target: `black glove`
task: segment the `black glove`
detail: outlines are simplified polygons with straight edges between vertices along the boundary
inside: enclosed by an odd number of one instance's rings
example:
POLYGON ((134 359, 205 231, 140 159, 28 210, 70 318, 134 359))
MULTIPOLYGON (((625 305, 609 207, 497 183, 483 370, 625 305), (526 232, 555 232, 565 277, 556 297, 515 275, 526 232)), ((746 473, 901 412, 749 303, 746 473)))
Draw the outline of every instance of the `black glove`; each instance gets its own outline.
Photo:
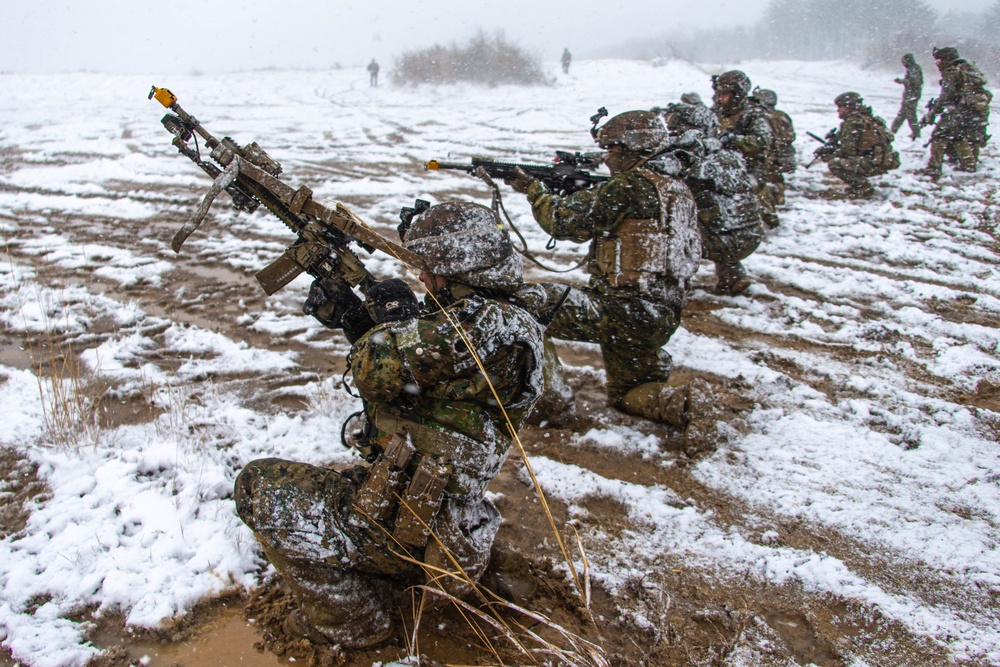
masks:
POLYGON ((725 132, 718 137, 718 139, 721 144, 723 148, 728 148, 734 143, 738 136, 730 132, 725 132))
POLYGON ((304 314, 313 316, 325 326, 332 329, 342 328, 342 318, 347 311, 362 304, 361 299, 353 291, 350 286, 336 278, 329 277, 323 280, 314 280, 307 298, 303 305, 302 310, 304 314))
POLYGON ((379 324, 401 321, 418 317, 420 312, 420 307, 415 294, 406 282, 398 278, 379 282, 370 289, 367 296, 366 306, 374 321, 379 324))

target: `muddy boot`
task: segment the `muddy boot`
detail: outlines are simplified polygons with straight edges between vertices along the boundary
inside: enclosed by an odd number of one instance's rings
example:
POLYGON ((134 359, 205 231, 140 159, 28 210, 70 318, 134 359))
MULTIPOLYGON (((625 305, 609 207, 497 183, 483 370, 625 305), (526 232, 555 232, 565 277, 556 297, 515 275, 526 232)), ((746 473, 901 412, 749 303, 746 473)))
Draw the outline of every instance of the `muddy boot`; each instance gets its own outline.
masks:
POLYGON ((920 174, 928 176, 933 180, 937 180, 942 175, 942 168, 946 151, 945 145, 941 142, 932 142, 930 146, 930 155, 927 166, 919 171, 920 174))
POLYGON ((715 294, 735 296, 746 290, 750 286, 751 281, 747 276, 745 270, 740 262, 730 263, 716 262, 716 266, 717 284, 715 290, 715 294))
POLYGON ((686 410, 687 406, 687 387, 674 387, 663 383, 651 382, 639 385, 628 391, 619 401, 619 408, 624 412, 650 420, 668 424, 682 430, 687 424, 686 410))
POLYGON ((522 606, 530 600, 537 587, 537 582, 531 570, 527 559, 508 544, 501 544, 496 542, 491 551, 489 565, 480 580, 481 585, 501 598, 522 606))

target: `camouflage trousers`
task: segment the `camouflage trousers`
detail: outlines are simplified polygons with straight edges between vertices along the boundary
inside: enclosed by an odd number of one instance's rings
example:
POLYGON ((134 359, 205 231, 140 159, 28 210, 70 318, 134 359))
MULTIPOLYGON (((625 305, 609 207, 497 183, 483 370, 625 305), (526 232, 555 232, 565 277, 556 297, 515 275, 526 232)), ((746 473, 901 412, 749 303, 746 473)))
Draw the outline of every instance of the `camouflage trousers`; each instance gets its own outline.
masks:
POLYGON ((867 159, 860 157, 833 157, 827 163, 830 174, 843 181, 851 192, 866 193, 872 191, 873 187, 868 179, 873 176, 881 175, 885 171, 875 168, 867 159))
POLYGON ((903 102, 897 115, 891 124, 890 129, 894 135, 901 128, 904 122, 908 123, 912 138, 916 138, 920 136, 920 128, 917 116, 917 100, 911 101, 906 101, 903 102))
MULTIPOLYGON (((447 496, 432 526, 436 535, 426 549, 406 551, 391 540, 387 529, 368 520, 355 509, 354 499, 369 470, 361 465, 341 472, 306 464, 272 458, 252 461, 237 475, 234 498, 238 515, 253 531, 268 561, 275 567, 296 598, 301 611, 313 628, 332 642, 356 649, 381 643, 393 636, 395 623, 410 599, 408 587, 426 583, 430 578, 419 565, 400 556, 452 571, 451 556, 459 562, 473 581, 478 580, 488 561, 489 553, 501 516, 489 500, 447 496)), ((463 594, 468 590, 453 590, 448 592, 463 594)))
MULTIPOLYGON (((772 229, 777 228, 780 224, 780 220, 776 211, 777 203, 775 199, 775 193, 769 182, 764 177, 757 180, 760 185, 753 191, 757 197, 762 221, 768 228, 772 229)), ((782 196, 784 191, 782 188, 782 196)))
MULTIPOLYGON (((591 287, 581 288, 572 287, 545 333, 557 339, 596 343, 600 345, 605 368, 609 404, 615 406, 629 389, 647 382, 667 382, 672 366, 671 356, 663 348, 680 323, 684 292, 678 287, 668 288, 662 301, 645 298, 637 288, 622 288, 605 291, 591 287)), ((555 305, 566 290, 566 286, 558 284, 534 284, 530 288, 544 293, 544 303, 555 305)), ((545 308, 538 309, 528 304, 528 310, 545 313, 545 308)))
POLYGON ((763 237, 762 227, 758 224, 751 227, 720 232, 713 232, 704 225, 699 225, 702 239, 702 258, 714 261, 717 280, 717 291, 725 293, 748 274, 740 262, 752 254, 759 246, 763 237))

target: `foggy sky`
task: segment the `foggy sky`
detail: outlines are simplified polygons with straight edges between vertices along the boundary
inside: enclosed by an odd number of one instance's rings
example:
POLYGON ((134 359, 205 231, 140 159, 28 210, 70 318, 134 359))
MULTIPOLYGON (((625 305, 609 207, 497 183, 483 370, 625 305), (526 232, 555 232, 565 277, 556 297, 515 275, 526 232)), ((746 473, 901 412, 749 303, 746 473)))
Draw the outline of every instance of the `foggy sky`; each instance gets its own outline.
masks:
MULTIPOLYGON (((546 60, 555 60, 566 46, 578 56, 630 38, 663 35, 678 27, 728 27, 751 24, 760 18, 769 0, 505 0, 484 4, 468 0, 406 0, 361 2, 338 0, 160 0, 0 0, 0 72, 39 72, 182 73, 294 67, 307 69, 362 65, 376 57, 386 68, 404 50, 465 41, 480 28, 491 34, 500 29, 508 39, 546 60)), ((937 11, 985 11, 994 0, 928 0, 937 11)))

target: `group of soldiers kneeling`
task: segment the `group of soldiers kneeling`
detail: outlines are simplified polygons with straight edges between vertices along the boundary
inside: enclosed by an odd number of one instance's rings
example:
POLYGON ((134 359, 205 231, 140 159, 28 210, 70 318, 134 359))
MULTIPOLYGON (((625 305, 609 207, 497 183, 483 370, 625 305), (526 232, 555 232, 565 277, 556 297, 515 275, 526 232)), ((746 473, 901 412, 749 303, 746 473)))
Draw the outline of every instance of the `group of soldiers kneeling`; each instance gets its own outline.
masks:
MULTIPOLYGON (((590 243, 587 287, 522 281, 522 260, 494 208, 466 202, 446 202, 416 212, 401 231, 402 244, 424 262, 419 278, 428 292, 422 306, 404 280, 386 280, 369 289, 365 301, 339 283, 314 282, 304 309, 328 327, 342 330, 353 347, 348 362, 364 407, 349 438, 368 463, 340 471, 278 459, 249 462, 236 479, 235 500, 239 517, 248 525, 299 604, 284 625, 289 634, 356 649, 390 641, 417 585, 461 597, 479 584, 505 595, 513 591, 505 565, 511 560, 492 547, 501 520, 485 489, 499 472, 519 428, 535 410, 536 420, 574 420, 574 398, 560 378, 552 338, 599 343, 605 366, 608 404, 615 409, 685 430, 711 395, 705 382, 670 386, 671 357, 663 348, 679 324, 686 292, 702 258, 715 262, 718 294, 738 295, 751 284, 741 263, 762 241, 765 226, 778 225, 775 207, 784 200, 784 175, 795 168, 794 131, 771 91, 752 91, 746 74, 733 70, 714 77, 714 111, 690 94, 663 108, 618 114, 593 132, 611 176, 608 181, 562 196, 520 170, 506 182, 529 199, 534 219, 552 238, 590 243)), ((869 151, 867 136, 874 125, 887 144, 892 138, 855 92, 837 97, 842 123, 836 148, 824 155, 832 171, 860 196, 872 172, 852 151, 860 151, 884 170, 899 159, 869 151)), ((445 596, 424 592, 423 609, 445 603, 445 596)))

